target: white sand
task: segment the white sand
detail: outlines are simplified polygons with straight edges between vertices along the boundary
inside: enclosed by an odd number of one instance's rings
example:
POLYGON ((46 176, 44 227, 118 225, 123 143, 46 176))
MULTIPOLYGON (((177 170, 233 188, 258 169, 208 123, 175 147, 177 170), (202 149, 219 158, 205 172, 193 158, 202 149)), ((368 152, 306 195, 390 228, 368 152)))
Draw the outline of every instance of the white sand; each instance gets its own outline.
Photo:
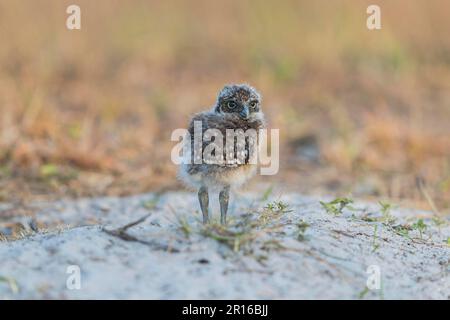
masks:
MULTIPOLYGON (((282 232, 270 235, 287 249, 266 251, 256 244, 252 255, 235 253, 226 246, 213 239, 196 234, 186 238, 177 226, 175 214, 186 217, 192 228, 199 228, 200 215, 195 193, 167 193, 161 197, 156 208, 145 222, 129 229, 129 233, 148 243, 125 241, 102 232, 102 227, 110 229, 122 226, 149 213, 142 204, 154 197, 150 194, 125 198, 105 198, 58 202, 53 204, 41 204, 35 220, 51 225, 72 225, 61 230, 35 234, 20 240, 0 243, 0 298, 8 299, 51 298, 78 299, 240 299, 357 299, 366 286, 368 265, 376 265, 381 269, 382 289, 368 291, 363 299, 450 299, 450 247, 444 243, 450 235, 449 222, 439 230, 427 219, 426 241, 420 241, 418 231, 411 231, 412 240, 396 234, 380 223, 364 221, 358 218, 364 213, 356 211, 354 219, 351 211, 344 211, 343 215, 336 217, 325 212, 319 203, 319 199, 290 194, 281 197, 294 211, 285 214, 281 221, 294 223, 284 226, 282 232), (70 290, 66 288, 67 268, 71 265, 78 265, 81 270, 81 290, 70 290), (307 240, 297 241, 295 223, 301 220, 310 224, 305 233, 307 240), (374 237, 374 224, 379 224, 378 235, 374 237), (256 257, 265 257, 263 263, 258 262, 256 257)), ((248 194, 235 200, 229 216, 238 219, 248 206, 261 207, 264 203, 252 200, 257 196, 248 194)), ((417 216, 431 217, 431 213, 396 208, 392 212, 401 224, 410 219, 417 220, 417 216)), ((373 212, 379 211, 377 205, 357 202, 355 206, 373 212)), ((271 240, 266 236, 261 241, 271 240)), ((217 208, 213 214, 217 219, 217 208)))

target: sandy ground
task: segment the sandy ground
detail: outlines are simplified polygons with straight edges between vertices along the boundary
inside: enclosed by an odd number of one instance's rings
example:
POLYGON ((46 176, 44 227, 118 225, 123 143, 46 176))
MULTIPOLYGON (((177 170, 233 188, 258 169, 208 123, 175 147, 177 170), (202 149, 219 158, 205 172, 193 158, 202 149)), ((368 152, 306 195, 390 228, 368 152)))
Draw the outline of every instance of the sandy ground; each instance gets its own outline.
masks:
MULTIPOLYGON (((18 240, 0 242, 0 298, 7 299, 203 299, 436 299, 450 299, 450 246, 446 243, 450 234, 449 219, 439 228, 431 222, 432 213, 406 209, 393 209, 390 213, 398 219, 389 225, 373 219, 380 216, 380 205, 355 201, 353 207, 336 216, 325 211, 319 202, 332 200, 288 194, 275 198, 260 200, 261 195, 251 193, 233 197, 233 204, 230 210, 230 223, 234 225, 246 219, 257 219, 266 203, 279 199, 289 205, 289 210, 277 216, 276 222, 277 228, 269 231, 256 228, 253 241, 232 247, 203 233, 196 196, 192 193, 165 193, 156 200, 154 194, 148 194, 124 198, 104 198, 34 204, 36 210, 35 219, 39 226, 48 225, 18 240), (419 217, 424 218, 427 228, 421 239, 418 230, 410 230, 407 237, 396 232, 393 226, 413 224, 419 217), (380 271, 380 289, 366 289, 368 270, 380 271), (126 235, 111 235, 103 230, 114 230, 149 214, 146 220, 126 230, 126 235), (67 280, 72 278, 73 265, 80 268, 80 288, 67 287, 67 280), (308 225, 299 237, 299 224, 308 225), (184 233, 179 221, 184 221, 184 233)), ((213 207, 214 219, 218 218, 217 207, 213 207)))

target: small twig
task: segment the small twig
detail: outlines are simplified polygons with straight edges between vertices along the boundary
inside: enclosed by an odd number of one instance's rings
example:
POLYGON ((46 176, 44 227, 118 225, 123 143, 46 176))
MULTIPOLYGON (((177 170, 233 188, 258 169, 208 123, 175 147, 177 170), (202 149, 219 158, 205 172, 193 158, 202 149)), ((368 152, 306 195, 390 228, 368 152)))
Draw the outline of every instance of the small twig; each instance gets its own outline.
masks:
POLYGON ((336 233, 340 235, 346 236, 351 238, 355 238, 356 235, 355 234, 351 234, 341 230, 336 229, 332 229, 331 231, 336 233))
POLYGON ((123 240, 126 241, 143 242, 137 238, 136 237, 131 235, 126 232, 128 229, 141 223, 145 221, 151 214, 151 212, 143 217, 137 220, 117 229, 113 230, 108 230, 104 228, 101 230, 108 234, 113 236, 118 237, 123 240))
POLYGON ((102 227, 102 231, 110 235, 121 239, 125 241, 136 242, 146 245, 150 246, 156 250, 160 250, 172 252, 179 252, 181 251, 168 245, 163 244, 154 242, 155 241, 150 241, 142 240, 134 236, 127 233, 127 230, 135 226, 144 222, 151 214, 151 212, 137 220, 129 223, 122 227, 118 228, 114 230, 108 230, 102 227))
POLYGON ((139 219, 124 226, 118 229, 119 230, 122 232, 124 232, 128 229, 137 225, 145 221, 151 214, 151 213, 148 214, 139 219))

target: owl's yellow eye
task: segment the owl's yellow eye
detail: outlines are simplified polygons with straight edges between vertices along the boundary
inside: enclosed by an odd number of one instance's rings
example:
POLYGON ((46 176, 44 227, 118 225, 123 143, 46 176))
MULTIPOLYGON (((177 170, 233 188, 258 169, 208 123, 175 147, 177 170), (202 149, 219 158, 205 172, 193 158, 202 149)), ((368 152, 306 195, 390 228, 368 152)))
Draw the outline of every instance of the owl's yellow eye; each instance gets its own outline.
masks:
POLYGON ((237 107, 237 106, 236 102, 232 101, 229 101, 227 104, 227 105, 229 109, 233 109, 237 107))
POLYGON ((251 108, 255 108, 257 105, 257 101, 251 101, 249 105, 250 105, 251 108))

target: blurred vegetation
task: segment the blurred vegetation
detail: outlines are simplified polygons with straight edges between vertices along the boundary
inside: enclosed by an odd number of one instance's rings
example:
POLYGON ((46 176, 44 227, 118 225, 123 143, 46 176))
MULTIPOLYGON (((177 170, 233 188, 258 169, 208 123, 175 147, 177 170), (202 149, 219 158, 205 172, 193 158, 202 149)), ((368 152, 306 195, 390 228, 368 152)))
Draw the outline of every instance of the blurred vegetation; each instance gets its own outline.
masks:
POLYGON ((66 9, 73 1, 20 1, 0 0, 0 176, 0 200, 25 199, 32 197, 126 194, 164 188, 179 188, 175 178, 176 168, 170 161, 170 133, 175 128, 186 127, 190 114, 211 107, 218 90, 227 82, 248 82, 260 89, 271 127, 281 129, 281 172, 275 177, 258 177, 259 181, 282 182, 291 188, 306 192, 349 194, 393 198, 446 210, 450 199, 450 1, 376 1, 382 9, 382 31, 369 31, 366 27, 366 9, 373 1, 165 1, 75 1, 82 8, 82 31, 70 31, 65 28, 66 9))

